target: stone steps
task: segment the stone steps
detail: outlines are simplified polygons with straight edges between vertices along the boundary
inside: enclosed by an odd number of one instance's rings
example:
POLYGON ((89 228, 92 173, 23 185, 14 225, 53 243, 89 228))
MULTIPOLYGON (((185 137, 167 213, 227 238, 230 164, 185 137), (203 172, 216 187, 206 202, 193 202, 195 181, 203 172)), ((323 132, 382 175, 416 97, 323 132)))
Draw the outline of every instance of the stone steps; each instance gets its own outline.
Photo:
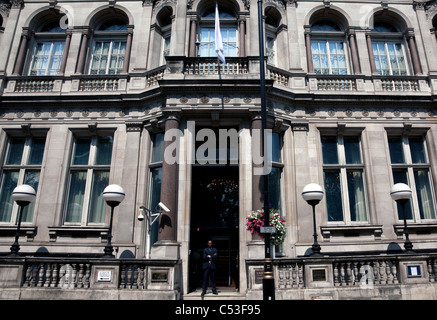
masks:
POLYGON ((185 300, 202 300, 206 301, 211 300, 245 300, 246 298, 245 294, 243 294, 239 292, 234 290, 224 289, 225 290, 218 289, 218 294, 214 295, 211 290, 208 290, 206 294, 202 298, 201 294, 201 290, 197 290, 183 295, 182 299, 185 300))

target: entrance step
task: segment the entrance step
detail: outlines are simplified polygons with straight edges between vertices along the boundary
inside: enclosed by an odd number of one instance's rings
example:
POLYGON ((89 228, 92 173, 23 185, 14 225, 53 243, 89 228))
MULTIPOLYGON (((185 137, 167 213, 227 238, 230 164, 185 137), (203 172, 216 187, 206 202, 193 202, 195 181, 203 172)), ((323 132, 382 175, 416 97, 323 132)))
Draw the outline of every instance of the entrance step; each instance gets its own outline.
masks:
POLYGON ((206 301, 210 300, 245 300, 246 298, 245 294, 243 294, 237 291, 229 290, 222 290, 218 288, 217 293, 218 291, 218 295, 214 295, 211 290, 208 290, 206 294, 202 298, 201 294, 201 290, 197 290, 193 292, 183 295, 182 299, 185 300, 202 300, 206 301))

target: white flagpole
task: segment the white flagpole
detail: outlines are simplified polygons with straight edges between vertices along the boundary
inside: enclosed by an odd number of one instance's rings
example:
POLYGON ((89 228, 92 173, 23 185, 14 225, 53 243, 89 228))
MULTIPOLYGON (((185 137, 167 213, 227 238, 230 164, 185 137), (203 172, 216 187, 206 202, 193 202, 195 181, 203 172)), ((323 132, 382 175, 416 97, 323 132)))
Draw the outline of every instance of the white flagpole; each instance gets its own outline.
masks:
POLYGON ((224 64, 226 63, 224 53, 222 40, 220 28, 219 16, 218 5, 216 1, 215 20, 215 47, 218 59, 224 64))

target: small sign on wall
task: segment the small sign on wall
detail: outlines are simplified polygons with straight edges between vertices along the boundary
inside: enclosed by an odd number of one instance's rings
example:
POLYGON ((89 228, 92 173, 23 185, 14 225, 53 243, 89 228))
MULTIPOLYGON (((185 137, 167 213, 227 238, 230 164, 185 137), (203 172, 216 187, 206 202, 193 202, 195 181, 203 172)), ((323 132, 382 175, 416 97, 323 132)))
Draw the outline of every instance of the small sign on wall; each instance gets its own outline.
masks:
POLYGON ((411 265, 407 266, 408 277, 421 277, 421 269, 420 265, 411 265))
POLYGON ((111 280, 112 275, 112 271, 106 270, 101 270, 103 271, 98 271, 97 280, 99 282, 110 282, 111 280))

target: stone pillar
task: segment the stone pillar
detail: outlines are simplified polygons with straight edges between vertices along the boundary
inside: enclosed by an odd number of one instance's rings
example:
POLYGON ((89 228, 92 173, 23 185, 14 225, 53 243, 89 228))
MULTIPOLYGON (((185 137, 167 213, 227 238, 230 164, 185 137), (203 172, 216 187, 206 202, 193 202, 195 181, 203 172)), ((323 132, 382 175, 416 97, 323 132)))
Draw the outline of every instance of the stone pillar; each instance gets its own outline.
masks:
POLYGON ((159 221, 159 226, 158 241, 151 247, 151 258, 158 259, 180 259, 179 246, 177 239, 177 206, 178 184, 178 167, 179 131, 179 119, 177 115, 172 114, 167 117, 165 124, 164 151, 164 157, 162 167, 162 175, 160 201, 171 211, 167 212, 161 209, 161 215, 159 221))
POLYGON ((131 54, 132 46, 132 30, 130 30, 127 35, 126 47, 125 51, 125 55, 123 64, 123 68, 122 73, 128 73, 129 71, 129 66, 131 54))
POLYGON ((413 34, 408 34, 407 36, 408 40, 408 44, 410 51, 415 76, 416 75, 422 74, 422 70, 419 59, 417 48, 414 36, 413 34))
POLYGON ((240 43, 239 57, 244 57, 246 56, 245 43, 245 32, 246 34, 245 27, 245 20, 241 19, 239 21, 239 25, 240 43))
POLYGON ((58 73, 62 75, 64 74, 66 66, 69 50, 71 42, 71 39, 72 35, 71 30, 67 30, 65 43, 60 68, 58 73))
POLYGON ((17 59, 15 63, 13 71, 13 75, 21 75, 23 70, 25 55, 26 57, 26 53, 29 37, 29 36, 27 32, 22 34, 22 36, 17 59))
POLYGON ((351 51, 352 60, 353 68, 353 74, 360 74, 361 72, 357 47, 355 36, 355 33, 350 33, 349 36, 349 40, 351 51))
POLYGON ((195 57, 196 55, 196 25, 197 23, 195 19, 191 20, 190 36, 189 43, 189 57, 195 57))
POLYGON ((164 143, 164 159, 162 167, 162 177, 161 198, 161 202, 170 209, 170 212, 162 212, 159 223, 159 232, 158 241, 177 241, 177 216, 178 172, 178 162, 171 163, 166 155, 166 151, 173 150, 171 157, 177 157, 178 140, 179 138, 172 135, 167 138, 168 131, 174 129, 179 130, 179 121, 178 117, 174 115, 170 115, 165 122, 165 131, 166 135, 164 143), (170 138, 171 138, 171 141, 165 141, 170 138))
POLYGON ((376 66, 374 58, 372 43, 372 40, 370 34, 366 34, 366 38, 367 48, 369 56, 371 71, 372 74, 377 74, 376 66))
POLYGON ((310 26, 305 26, 305 39, 306 51, 307 65, 307 69, 308 67, 307 73, 314 73, 314 69, 313 64, 311 46, 311 37, 309 31, 310 26))
POLYGON ((88 33, 84 33, 82 36, 82 37, 79 54, 76 70, 76 74, 83 74, 84 70, 86 56, 87 48, 88 41, 89 37, 88 33))

